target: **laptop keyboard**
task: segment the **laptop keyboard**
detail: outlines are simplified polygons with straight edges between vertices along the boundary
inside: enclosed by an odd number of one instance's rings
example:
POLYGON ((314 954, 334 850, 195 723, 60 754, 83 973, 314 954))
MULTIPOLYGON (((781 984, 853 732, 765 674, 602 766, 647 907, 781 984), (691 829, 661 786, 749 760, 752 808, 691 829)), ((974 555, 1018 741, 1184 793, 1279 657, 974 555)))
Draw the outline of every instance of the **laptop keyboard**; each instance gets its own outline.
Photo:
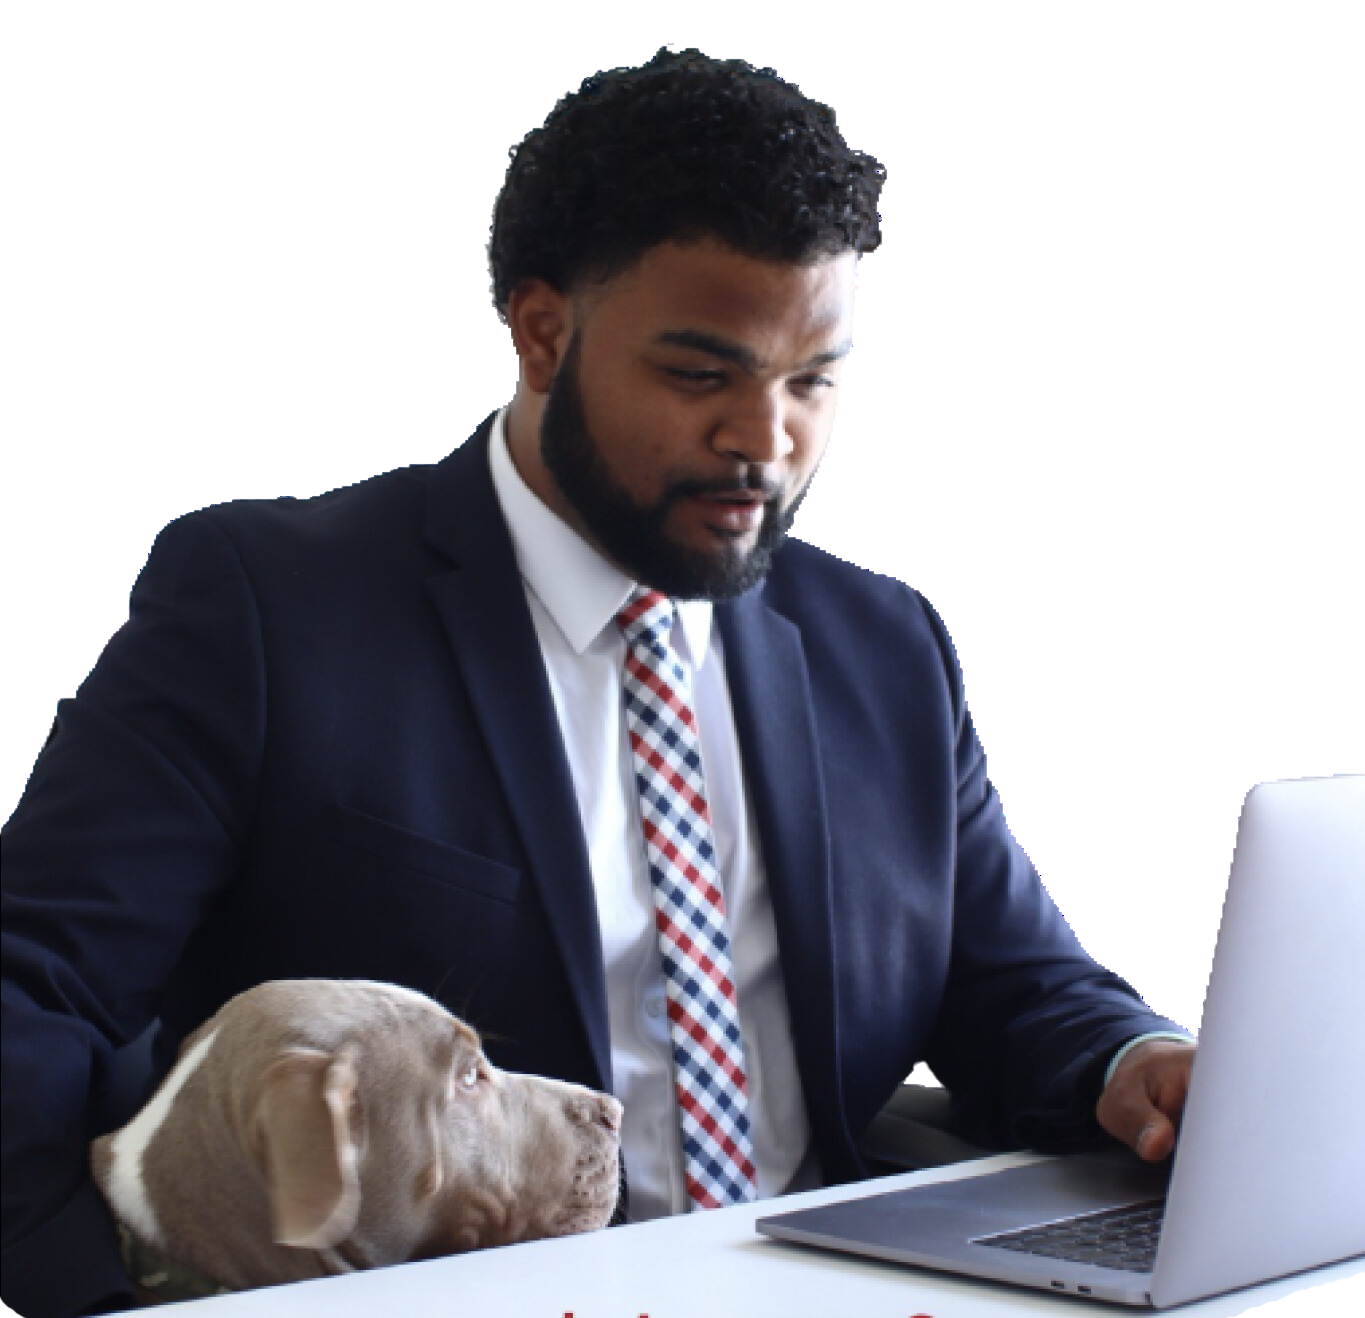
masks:
POLYGON ((1159 1199, 1085 1214, 1036 1226, 976 1239, 973 1243, 1120 1270, 1152 1271, 1166 1200, 1159 1199))

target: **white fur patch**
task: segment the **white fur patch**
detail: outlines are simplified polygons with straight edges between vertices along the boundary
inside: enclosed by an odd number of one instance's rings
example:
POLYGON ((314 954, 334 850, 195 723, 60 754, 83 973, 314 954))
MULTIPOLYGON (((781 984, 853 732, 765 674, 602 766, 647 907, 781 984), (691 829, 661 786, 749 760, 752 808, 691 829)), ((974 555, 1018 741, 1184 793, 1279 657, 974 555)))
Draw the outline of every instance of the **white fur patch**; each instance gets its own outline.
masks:
POLYGON ((151 1140, 166 1118, 179 1091, 204 1059, 217 1033, 216 1028, 197 1042, 172 1068, 162 1086, 131 1123, 118 1132, 112 1141, 109 1192, 116 1215, 145 1242, 161 1247, 165 1247, 165 1241, 146 1191, 142 1165, 145 1152, 151 1140))
POLYGON ((434 1007, 441 1008, 427 995, 404 986, 385 982, 361 980, 353 980, 351 984, 373 990, 379 990, 395 998, 429 1008, 434 1007))

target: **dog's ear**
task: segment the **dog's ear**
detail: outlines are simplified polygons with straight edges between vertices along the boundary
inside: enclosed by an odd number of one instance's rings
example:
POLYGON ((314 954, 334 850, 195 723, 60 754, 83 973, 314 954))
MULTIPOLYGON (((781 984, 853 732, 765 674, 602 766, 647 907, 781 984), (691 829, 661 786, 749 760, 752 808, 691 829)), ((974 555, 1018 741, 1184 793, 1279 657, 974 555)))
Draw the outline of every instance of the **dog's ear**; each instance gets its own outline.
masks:
POLYGON ((335 1055, 307 1049, 288 1050, 263 1071, 255 1112, 255 1138, 257 1153, 270 1198, 277 1243, 300 1248, 329 1249, 344 1240, 355 1227, 360 1207, 357 1072, 355 1048, 347 1044, 335 1055))

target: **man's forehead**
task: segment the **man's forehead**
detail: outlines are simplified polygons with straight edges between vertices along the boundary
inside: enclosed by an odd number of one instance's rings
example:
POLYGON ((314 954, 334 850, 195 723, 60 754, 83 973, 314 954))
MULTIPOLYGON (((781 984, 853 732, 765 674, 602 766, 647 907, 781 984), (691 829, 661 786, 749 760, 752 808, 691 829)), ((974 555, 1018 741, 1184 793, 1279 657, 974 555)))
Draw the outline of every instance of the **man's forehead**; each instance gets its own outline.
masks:
POLYGON ((777 335, 792 343, 799 340, 801 353, 817 365, 835 361, 848 351, 857 258, 852 251, 799 262, 787 262, 747 255, 712 239, 688 243, 664 243, 645 252, 631 267, 591 290, 581 304, 584 321, 602 316, 637 339, 664 345, 697 349, 744 364, 744 353, 763 355, 760 341, 777 335))
MULTIPOLYGON (((758 373, 770 365, 763 355, 747 342, 703 330, 682 328, 661 330, 654 338, 654 343, 661 347, 675 347, 698 352, 733 364, 750 373, 758 373)), ((848 355, 852 346, 852 339, 846 337, 830 346, 816 351, 796 364, 800 369, 817 370, 833 363, 848 355)))
POLYGON ((783 261, 769 257, 756 257, 711 236, 682 241, 670 239, 645 250, 632 262, 608 276, 585 277, 568 294, 589 309, 624 292, 638 293, 644 289, 682 293, 703 291, 710 282, 730 288, 740 284, 759 286, 806 275, 810 281, 824 282, 818 277, 834 274, 856 294, 860 253, 852 250, 814 256, 804 261, 783 261))

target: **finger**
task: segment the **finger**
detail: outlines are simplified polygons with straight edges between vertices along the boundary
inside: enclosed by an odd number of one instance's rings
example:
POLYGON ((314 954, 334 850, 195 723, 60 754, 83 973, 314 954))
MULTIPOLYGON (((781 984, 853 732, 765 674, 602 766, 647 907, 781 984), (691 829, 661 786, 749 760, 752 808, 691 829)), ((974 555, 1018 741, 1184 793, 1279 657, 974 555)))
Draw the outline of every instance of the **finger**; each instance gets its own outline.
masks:
POLYGON ((1139 1131, 1133 1146, 1140 1157, 1149 1162, 1158 1162, 1167 1158, 1173 1153, 1176 1141, 1176 1130, 1172 1120, 1158 1112, 1139 1131))

